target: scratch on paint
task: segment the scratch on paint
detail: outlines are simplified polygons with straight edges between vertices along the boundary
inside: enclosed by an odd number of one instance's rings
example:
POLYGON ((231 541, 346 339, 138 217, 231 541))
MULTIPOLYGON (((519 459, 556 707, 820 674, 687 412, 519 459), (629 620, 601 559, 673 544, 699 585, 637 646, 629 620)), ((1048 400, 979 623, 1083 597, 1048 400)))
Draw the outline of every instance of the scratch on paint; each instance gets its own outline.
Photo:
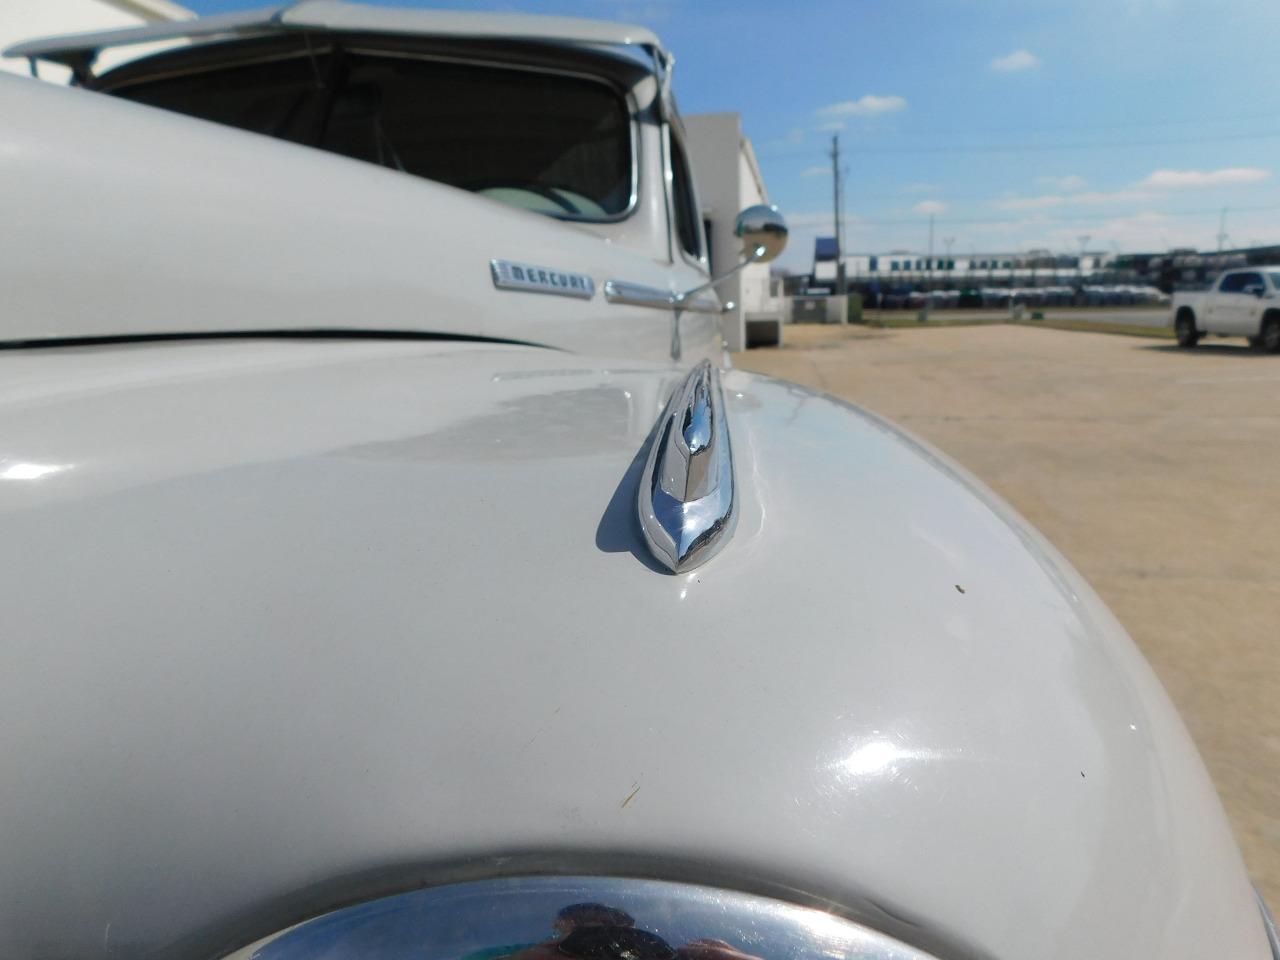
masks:
POLYGON ((559 705, 550 717, 539 726, 533 735, 524 745, 521 750, 527 749, 541 734, 560 712, 561 708, 559 705))
POLYGON ((621 808, 625 809, 638 792, 641 786, 637 783, 635 787, 621 803, 621 808))

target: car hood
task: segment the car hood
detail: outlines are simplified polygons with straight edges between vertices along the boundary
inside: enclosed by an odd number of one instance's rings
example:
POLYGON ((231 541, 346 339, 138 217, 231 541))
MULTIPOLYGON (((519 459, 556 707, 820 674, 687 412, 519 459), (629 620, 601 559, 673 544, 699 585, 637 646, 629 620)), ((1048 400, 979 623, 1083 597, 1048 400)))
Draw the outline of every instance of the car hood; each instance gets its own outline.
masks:
POLYGON ((526 348, 447 344, 258 341, 11 352, 0 358, 0 589, 6 628, 0 663, 0 940, 10 956, 211 956, 336 905, 426 883, 536 871, 630 874, 716 884, 821 903, 945 956, 1087 958, 1267 956, 1262 927, 1219 804, 1186 733, 1135 647, 1079 578, 1009 510, 941 456, 868 413, 788 384, 731 371, 723 376, 742 509, 736 532, 716 559, 689 574, 669 575, 649 557, 635 519, 636 481, 649 433, 677 374, 669 368, 605 363, 526 348))

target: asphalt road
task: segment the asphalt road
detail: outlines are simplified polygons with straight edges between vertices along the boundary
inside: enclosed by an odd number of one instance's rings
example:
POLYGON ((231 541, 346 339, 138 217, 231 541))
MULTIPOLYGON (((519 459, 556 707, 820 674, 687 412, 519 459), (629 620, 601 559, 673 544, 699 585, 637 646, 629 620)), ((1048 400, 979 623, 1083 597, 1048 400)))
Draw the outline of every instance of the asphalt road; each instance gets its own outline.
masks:
MULTIPOLYGON (((1046 319, 1153 327, 1170 327, 1170 311, 1168 307, 1149 308, 1145 307, 1115 308, 1066 308, 1045 307, 1037 309, 1045 314, 1046 319)), ((936 319, 959 320, 1003 320, 1009 316, 1009 310, 956 310, 933 310, 930 315, 936 319)), ((888 318, 913 317, 919 311, 884 311, 880 314, 872 307, 865 312, 871 317, 882 316, 888 318)), ((1034 312, 1033 308, 1026 308, 1027 317, 1034 312)))
POLYGON ((736 355, 737 365, 821 388, 881 413, 937 445, 978 475, 1040 529, 1086 576, 1143 649, 1175 701, 1208 764, 1256 882, 1272 906, 1280 909, 1280 441, 1280 356, 1250 351, 1241 340, 1212 340, 1191 351, 1147 338, 998 325, 886 330, 851 327, 787 326, 783 346, 736 355))

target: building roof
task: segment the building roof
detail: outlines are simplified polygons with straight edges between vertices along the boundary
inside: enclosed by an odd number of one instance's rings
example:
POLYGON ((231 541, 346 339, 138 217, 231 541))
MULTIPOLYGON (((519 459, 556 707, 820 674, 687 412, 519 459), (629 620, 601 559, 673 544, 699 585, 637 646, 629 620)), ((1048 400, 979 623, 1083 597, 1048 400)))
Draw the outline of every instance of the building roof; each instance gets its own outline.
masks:
POLYGON ((645 47, 665 59, 658 37, 646 28, 611 22, 563 17, 381 7, 345 3, 340 0, 299 0, 299 2, 181 21, 155 23, 140 27, 31 40, 7 48, 5 55, 58 61, 74 67, 91 61, 103 48, 167 40, 251 35, 292 30, 357 32, 506 39, 645 47))
POLYGON ((838 249, 835 237, 817 237, 815 240, 815 252, 814 256, 815 262, 830 261, 837 259, 838 249))

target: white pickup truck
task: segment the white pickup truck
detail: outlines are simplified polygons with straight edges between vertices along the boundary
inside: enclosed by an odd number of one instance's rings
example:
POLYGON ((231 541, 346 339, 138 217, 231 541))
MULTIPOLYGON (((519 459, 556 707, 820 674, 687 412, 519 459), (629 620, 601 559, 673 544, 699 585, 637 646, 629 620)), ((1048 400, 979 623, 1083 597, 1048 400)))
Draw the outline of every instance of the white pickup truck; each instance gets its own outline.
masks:
POLYGON ((1181 347, 1194 347, 1204 334, 1247 337, 1252 346, 1264 348, 1267 352, 1280 352, 1280 267, 1257 267, 1225 271, 1205 291, 1178 293, 1173 298, 1171 316, 1178 343, 1181 347))

